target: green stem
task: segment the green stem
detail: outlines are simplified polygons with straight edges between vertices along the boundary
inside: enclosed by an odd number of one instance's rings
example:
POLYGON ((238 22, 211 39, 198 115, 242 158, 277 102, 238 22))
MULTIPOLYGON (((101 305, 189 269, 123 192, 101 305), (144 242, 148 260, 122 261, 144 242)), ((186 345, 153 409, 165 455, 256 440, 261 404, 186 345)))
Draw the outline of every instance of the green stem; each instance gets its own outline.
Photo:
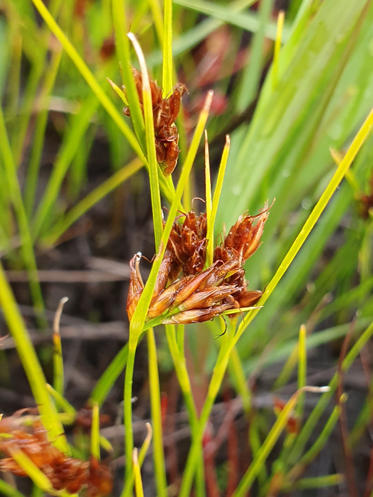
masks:
POLYGON ((159 376, 157 354, 156 344, 153 329, 149 329, 147 333, 148 355, 148 367, 150 387, 151 410, 153 434, 153 458, 155 470, 155 476, 157 492, 157 497, 167 497, 167 486, 165 465, 163 445, 162 423, 160 399, 160 393, 159 376))
POLYGON ((124 386, 124 398, 123 402, 124 414, 125 436, 124 442, 125 446, 125 452, 126 464, 124 485, 121 497, 128 497, 131 491, 131 487, 126 485, 127 480, 132 480, 133 476, 132 456, 134 445, 133 438, 132 415, 132 389, 134 365, 136 350, 138 343, 138 338, 136 337, 131 339, 131 333, 128 347, 128 351, 126 368, 124 386))

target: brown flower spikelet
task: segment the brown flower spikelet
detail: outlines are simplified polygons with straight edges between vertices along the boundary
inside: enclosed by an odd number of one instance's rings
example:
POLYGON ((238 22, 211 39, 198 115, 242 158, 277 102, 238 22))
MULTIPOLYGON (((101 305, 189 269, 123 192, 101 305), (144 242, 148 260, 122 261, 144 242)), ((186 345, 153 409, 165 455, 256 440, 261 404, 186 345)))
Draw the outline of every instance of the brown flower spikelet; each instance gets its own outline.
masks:
MULTIPOLYGON (((179 153, 178 143, 179 137, 178 131, 175 122, 180 109, 181 98, 187 91, 185 85, 178 83, 175 87, 171 95, 166 98, 162 98, 162 90, 155 81, 150 80, 154 126, 155 142, 157 160, 161 167, 164 175, 168 175, 172 173, 176 166, 179 153)), ((143 111, 142 82, 142 74, 137 69, 133 68, 133 72, 137 91, 142 111, 143 111)), ((125 107, 124 112, 128 117, 130 114, 130 110, 125 107)))
MULTIPOLYGON (((256 216, 241 216, 220 245, 214 250, 214 263, 208 268, 203 270, 206 258, 206 214, 187 213, 183 223, 175 222, 173 226, 158 276, 155 291, 147 315, 147 320, 164 316, 163 323, 188 323, 206 321, 228 310, 252 306, 259 300, 262 292, 257 290, 248 290, 242 265, 258 249, 265 222, 268 217, 268 206, 256 216), (183 277, 176 279, 181 271, 183 277)), ((128 316, 131 320, 143 287, 138 263, 140 258, 136 255, 130 262, 131 274, 127 306, 128 316)))
POLYGON ((84 461, 66 456, 49 442, 46 430, 38 419, 33 420, 30 424, 26 425, 22 417, 16 414, 0 420, 0 452, 7 457, 0 460, 0 471, 9 471, 18 476, 28 476, 26 472, 19 466, 13 457, 14 452, 21 451, 46 475, 55 490, 60 490, 64 489, 70 493, 75 493, 84 488, 86 497, 96 497, 108 495, 112 489, 112 476, 108 468, 93 458, 89 461, 84 461))

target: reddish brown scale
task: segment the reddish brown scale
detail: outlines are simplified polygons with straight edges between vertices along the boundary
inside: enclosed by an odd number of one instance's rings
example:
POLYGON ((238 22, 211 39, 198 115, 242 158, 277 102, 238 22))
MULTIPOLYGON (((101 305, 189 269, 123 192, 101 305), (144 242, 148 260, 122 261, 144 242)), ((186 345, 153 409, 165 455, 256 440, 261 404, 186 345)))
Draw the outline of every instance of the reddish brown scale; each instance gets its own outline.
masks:
POLYGON ((168 249, 173 252, 175 260, 179 265, 179 269, 186 275, 192 274, 196 274, 202 271, 205 264, 207 240, 206 238, 207 228, 206 214, 201 214, 197 216, 192 210, 185 215, 184 224, 174 223, 169 240, 168 249))
MULTIPOLYGON (((168 175, 172 173, 176 166, 179 153, 178 143, 179 137, 177 128, 175 122, 179 112, 182 97, 187 90, 183 84, 178 83, 170 96, 166 98, 162 98, 162 90, 155 81, 150 80, 150 84, 154 125, 155 143, 157 158, 164 174, 168 175)), ((142 76, 140 72, 133 68, 133 71, 136 88, 139 98, 141 108, 143 112, 142 80, 142 76)), ((130 112, 128 108, 124 108, 125 115, 129 116, 130 112)))
POLYGON ((128 294, 127 298, 126 309, 129 320, 131 320, 144 287, 139 268, 139 263, 141 259, 141 253, 137 253, 130 261, 129 265, 130 267, 130 280, 128 294))
POLYGON ((165 319, 163 322, 165 324, 187 324, 208 321, 212 319, 226 311, 231 309, 232 307, 230 303, 227 303, 205 309, 196 309, 184 311, 165 319))
MULTIPOLYGON (((256 251, 259 246, 265 223, 268 217, 268 209, 266 206, 263 212, 256 216, 240 216, 237 222, 231 228, 221 247, 218 247, 218 257, 223 259, 232 257, 236 254, 241 264, 249 258, 256 251), (228 251, 224 254, 224 250, 228 251)), ((215 255, 215 261, 217 256, 215 255)))

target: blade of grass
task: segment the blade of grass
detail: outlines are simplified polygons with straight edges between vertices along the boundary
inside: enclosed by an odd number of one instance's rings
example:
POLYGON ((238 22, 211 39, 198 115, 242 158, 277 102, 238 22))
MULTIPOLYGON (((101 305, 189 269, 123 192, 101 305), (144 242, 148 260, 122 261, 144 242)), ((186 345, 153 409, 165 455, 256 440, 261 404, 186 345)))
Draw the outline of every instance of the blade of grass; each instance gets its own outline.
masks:
POLYGON ((83 104, 78 114, 72 116, 68 131, 65 135, 63 144, 60 148, 50 177, 46 188, 35 214, 32 224, 32 232, 35 240, 42 235, 51 210, 55 204, 64 178, 74 156, 81 145, 83 137, 99 104, 94 96, 90 96, 83 104))
POLYGON ((164 10, 163 33, 163 41, 162 52, 163 56, 162 75, 162 84, 163 98, 166 98, 171 92, 173 88, 173 68, 172 45, 172 0, 164 0, 163 5, 164 10))
POLYGON ((285 14, 284 11, 280 11, 278 15, 277 22, 277 30, 275 42, 273 61, 272 70, 272 84, 274 90, 277 86, 278 80, 278 71, 279 57, 283 30, 285 14))
POLYGON ((60 330, 60 320, 62 313, 64 304, 68 301, 68 297, 63 297, 60 301, 58 305, 53 324, 53 355, 54 377, 54 388, 62 397, 64 393, 64 368, 62 352, 62 348, 60 330))
POLYGON ((107 396, 115 382, 121 373, 124 369, 126 365, 127 356, 128 352, 128 344, 127 344, 121 348, 121 349, 107 367, 101 377, 100 377, 91 393, 89 401, 89 405, 96 403, 101 407, 107 396))
POLYGON ((0 107, 0 155, 3 164, 5 181, 7 185, 9 198, 13 204, 16 214, 21 240, 21 251, 24 263, 28 273, 30 290, 40 327, 45 328, 47 325, 44 314, 44 305, 43 298, 37 275, 37 267, 27 218, 23 203, 22 195, 18 179, 16 167, 7 134, 2 110, 0 107))
MULTIPOLYGON (((212 210, 211 178, 210 167, 209 151, 207 131, 205 130, 205 188, 205 198, 207 230, 209 234, 213 233, 213 219, 211 218, 212 210)), ((209 248, 209 242, 208 235, 206 235, 207 239, 207 245, 205 267, 211 266, 213 259, 213 239, 210 243, 210 247, 209 248), (208 249, 210 248, 210 252, 208 249)))
POLYGON ((100 437, 99 414, 99 407, 97 403, 93 403, 92 408, 92 414, 91 437, 91 454, 98 462, 100 459, 100 437))
POLYGON ((140 468, 138 460, 138 452, 136 448, 133 451, 133 456, 134 476, 135 483, 136 497, 144 497, 140 468))
POLYGON ((128 26, 127 28, 126 5, 129 2, 124 2, 120 0, 112 0, 112 8, 113 20, 116 42, 116 47, 118 54, 118 58, 122 73, 123 83, 126 89, 126 96, 130 110, 132 123, 138 140, 141 146, 145 145, 144 124, 144 119, 141 111, 139 99, 133 75, 130 54, 130 45, 127 36, 128 26))
POLYGON ((53 53, 47 74, 46 75, 44 83, 40 93, 39 100, 43 106, 43 110, 38 115, 36 120, 35 129, 29 164, 27 170, 24 196, 25 208, 29 219, 30 219, 34 204, 39 172, 40 163, 48 118, 48 110, 51 92, 57 76, 62 56, 62 50, 59 50, 53 53))
MULTIPOLYGON (((174 0, 174 3, 183 6, 187 8, 196 10, 204 14, 209 15, 226 23, 227 22, 248 31, 255 32, 259 29, 260 23, 256 15, 248 12, 241 12, 238 14, 232 10, 231 6, 221 6, 214 3, 202 0, 174 0)), ((274 40, 276 39, 276 23, 271 22, 266 26, 265 33, 268 38, 274 40)), ((254 4, 257 0, 253 0, 246 3, 247 7, 248 7, 254 4)), ((283 37, 285 41, 288 36, 288 32, 285 28, 283 37)))
MULTIPOLYGON (((306 327, 302 324, 299 331, 298 348, 298 389, 302 389, 306 384, 307 369, 306 336, 306 327)), ((301 420, 303 415, 304 399, 304 395, 301 395, 299 398, 296 411, 299 420, 301 420)))
POLYGON ((48 436, 51 442, 58 448, 64 452, 67 452, 67 444, 62 425, 59 420, 56 409, 50 399, 49 394, 46 388, 46 381, 42 370, 31 341, 27 332, 22 318, 16 305, 14 297, 8 284, 1 263, 0 266, 0 302, 5 320, 16 344, 18 354, 29 382, 34 398, 39 410, 42 422, 48 432, 48 436))
POLYGON ((263 68, 265 32, 267 26, 270 20, 273 4, 273 0, 266 0, 260 3, 259 10, 258 25, 252 42, 250 46, 250 57, 247 65, 243 72, 243 74, 239 85, 237 98, 235 106, 238 112, 243 112, 253 100, 257 92, 263 68))
POLYGON ((82 217, 87 211, 98 203, 102 199, 131 177, 145 165, 140 160, 136 158, 119 170, 97 187, 67 212, 61 220, 49 231, 45 235, 42 239, 42 243, 47 246, 53 245, 73 223, 82 217))
POLYGON ((230 138, 227 134, 219 166, 218 174, 214 191, 211 210, 210 221, 207 225, 207 235, 206 233, 207 243, 206 257, 209 261, 213 262, 214 240, 214 229, 217 211, 220 199, 226 168, 227 163, 229 155, 230 147, 230 138))

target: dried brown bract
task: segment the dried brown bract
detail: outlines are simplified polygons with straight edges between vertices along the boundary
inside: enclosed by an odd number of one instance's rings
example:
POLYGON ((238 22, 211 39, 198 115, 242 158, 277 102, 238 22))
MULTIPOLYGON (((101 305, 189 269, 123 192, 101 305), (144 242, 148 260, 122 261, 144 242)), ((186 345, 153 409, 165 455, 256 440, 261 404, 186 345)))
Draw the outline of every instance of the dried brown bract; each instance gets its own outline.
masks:
MULTIPOLYGON (((184 223, 174 222, 165 255, 160 268, 154 294, 147 315, 148 320, 160 318, 162 323, 189 323, 209 320, 226 311, 254 305, 263 293, 257 290, 252 291, 248 290, 242 265, 259 247, 264 225, 268 217, 268 208, 266 207, 258 216, 241 216, 220 245, 214 250, 214 262, 209 268, 203 269, 206 261, 207 229, 205 214, 197 215, 191 211, 185 215, 184 223), (176 280, 181 271, 182 276, 176 280)), ((128 318, 131 319, 142 291, 143 285, 139 268, 140 255, 136 254, 130 262, 131 275, 127 306, 128 318)))
MULTIPOLYGON (((178 131, 175 122, 180 109, 181 98, 187 90, 184 84, 178 83, 174 89, 171 95, 166 98, 162 98, 162 90, 155 81, 151 80, 150 85, 151 90, 156 152, 158 161, 164 174, 168 175, 172 173, 176 166, 179 153, 178 143, 179 137, 178 131)), ((143 112, 142 83, 142 74, 138 70, 133 69, 136 87, 140 102, 141 107, 143 112)), ((124 112, 128 117, 130 113, 128 108, 124 108, 124 112)))
POLYGON ((108 468, 93 458, 89 461, 84 461, 66 456, 49 442, 45 429, 37 418, 27 425, 21 416, 15 415, 0 420, 0 451, 5 457, 0 460, 0 471, 9 471, 19 476, 27 476, 26 472, 19 466, 13 457, 14 452, 21 451, 46 475, 55 490, 65 490, 71 493, 76 493, 83 489, 87 497, 96 497, 108 495, 112 489, 112 477, 108 468))

